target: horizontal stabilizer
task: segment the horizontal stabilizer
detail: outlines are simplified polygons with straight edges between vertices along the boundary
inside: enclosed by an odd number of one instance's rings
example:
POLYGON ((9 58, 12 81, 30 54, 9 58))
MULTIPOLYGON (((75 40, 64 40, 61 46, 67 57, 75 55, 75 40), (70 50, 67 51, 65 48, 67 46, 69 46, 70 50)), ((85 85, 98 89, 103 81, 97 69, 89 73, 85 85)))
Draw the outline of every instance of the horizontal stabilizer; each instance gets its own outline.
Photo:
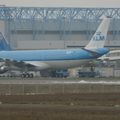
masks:
POLYGON ((81 48, 84 50, 88 52, 93 56, 96 57, 100 55, 98 52, 91 50, 87 50, 89 49, 81 48))

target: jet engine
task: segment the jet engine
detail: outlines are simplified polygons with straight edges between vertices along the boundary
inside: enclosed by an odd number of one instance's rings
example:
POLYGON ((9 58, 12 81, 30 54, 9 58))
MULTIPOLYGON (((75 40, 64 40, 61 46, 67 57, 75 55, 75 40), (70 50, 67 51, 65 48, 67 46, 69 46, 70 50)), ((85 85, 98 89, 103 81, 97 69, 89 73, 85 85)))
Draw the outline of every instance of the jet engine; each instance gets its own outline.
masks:
POLYGON ((0 74, 2 74, 8 71, 8 66, 4 65, 3 65, 1 66, 0 67, 0 74))

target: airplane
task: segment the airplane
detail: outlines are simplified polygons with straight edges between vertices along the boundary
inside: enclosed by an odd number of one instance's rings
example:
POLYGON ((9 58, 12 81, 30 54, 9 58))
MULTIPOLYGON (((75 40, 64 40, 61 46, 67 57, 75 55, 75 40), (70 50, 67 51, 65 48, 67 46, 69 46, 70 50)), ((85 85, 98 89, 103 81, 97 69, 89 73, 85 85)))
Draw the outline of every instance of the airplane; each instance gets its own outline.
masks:
POLYGON ((120 60, 120 50, 112 50, 110 51, 106 54, 99 58, 97 59, 104 61, 115 61, 120 60))
POLYGON ((11 66, 15 66, 20 69, 22 70, 24 69, 31 70, 38 69, 36 70, 55 69, 61 69, 72 68, 80 66, 91 60, 97 59, 98 58, 109 52, 109 50, 108 48, 104 48, 105 41, 106 39, 109 26, 110 22, 110 18, 105 16, 102 20, 102 21, 97 30, 93 36, 90 41, 84 48, 78 49, 64 49, 46 50, 12 50, 4 36, 0 32, 0 72, 1 74, 6 72, 7 71, 8 71, 11 66))

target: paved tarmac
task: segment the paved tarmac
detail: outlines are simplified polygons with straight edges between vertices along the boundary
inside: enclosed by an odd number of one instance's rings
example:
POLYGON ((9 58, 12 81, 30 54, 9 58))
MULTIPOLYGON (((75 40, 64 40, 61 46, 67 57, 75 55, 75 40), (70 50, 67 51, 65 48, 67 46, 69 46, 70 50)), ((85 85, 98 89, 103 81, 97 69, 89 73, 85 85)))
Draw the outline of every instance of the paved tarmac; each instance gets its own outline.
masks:
POLYGON ((58 78, 54 79, 44 79, 46 78, 42 79, 33 79, 35 78, 31 79, 21 79, 15 78, 17 79, 13 78, 15 79, 0 79, 0 84, 93 84, 108 85, 120 85, 120 80, 115 80, 101 79, 103 80, 99 79, 101 80, 97 79, 92 79, 94 80, 90 79, 91 80, 87 79, 89 80, 85 79, 84 81, 84 79, 82 80, 70 79, 71 80, 65 79, 59 79, 61 78, 57 79, 58 78))

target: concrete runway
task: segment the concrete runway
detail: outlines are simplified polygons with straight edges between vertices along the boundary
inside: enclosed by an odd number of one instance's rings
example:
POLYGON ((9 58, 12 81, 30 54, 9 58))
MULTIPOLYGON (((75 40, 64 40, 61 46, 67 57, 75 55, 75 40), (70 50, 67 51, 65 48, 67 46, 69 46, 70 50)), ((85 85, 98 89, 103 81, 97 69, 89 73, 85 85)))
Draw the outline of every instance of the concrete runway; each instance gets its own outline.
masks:
POLYGON ((99 79, 95 80, 96 79, 92 80, 88 80, 84 79, 86 80, 82 79, 84 80, 78 80, 70 79, 72 80, 64 79, 59 79, 61 78, 57 79, 52 79, 54 80, 50 79, 51 80, 47 79, 48 80, 44 79, 39 79, 41 80, 37 79, 32 78, 34 79, 18 79, 18 81, 16 77, 16 79, 14 78, 15 79, 10 79, 6 80, 8 79, 4 79, 2 80, 1 78, 0 83, 1 84, 92 84, 107 85, 120 85, 120 81, 118 80, 104 80, 106 79, 102 80, 97 80, 99 79))

